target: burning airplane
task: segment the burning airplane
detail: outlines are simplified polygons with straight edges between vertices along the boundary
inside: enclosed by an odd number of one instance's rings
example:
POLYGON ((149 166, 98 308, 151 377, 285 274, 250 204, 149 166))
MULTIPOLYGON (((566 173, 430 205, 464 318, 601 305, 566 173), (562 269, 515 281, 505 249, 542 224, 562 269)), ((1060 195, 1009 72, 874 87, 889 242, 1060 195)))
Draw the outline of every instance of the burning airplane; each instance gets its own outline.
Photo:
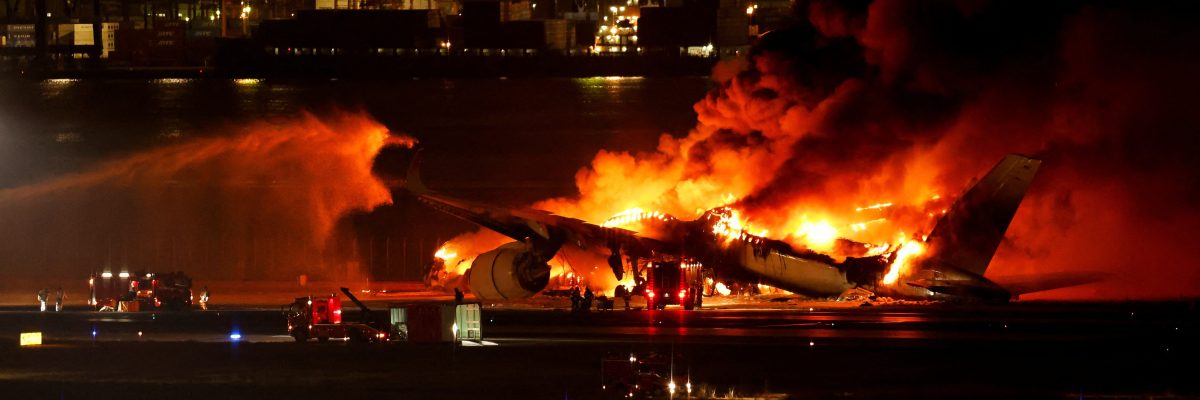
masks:
MULTIPOLYGON (((1086 279, 1059 279, 1056 283, 1007 288, 983 276, 1042 161, 1016 154, 1005 157, 939 215, 928 236, 906 236, 890 244, 862 243, 836 237, 836 232, 822 222, 801 225, 810 246, 799 247, 768 236, 766 231, 755 232, 741 219, 739 211, 729 205, 710 209, 694 220, 682 220, 662 213, 637 209, 622 213, 598 224, 534 209, 510 209, 451 198, 427 189, 420 179, 417 159, 409 171, 405 188, 422 203, 495 232, 514 240, 475 257, 464 271, 465 284, 480 299, 514 299, 530 297, 546 288, 553 272, 549 263, 561 252, 581 251, 604 256, 615 280, 630 280, 624 275, 630 270, 636 283, 641 284, 639 266, 665 262, 704 266, 713 282, 761 282, 787 291, 815 297, 834 297, 852 293, 914 299, 1007 301, 1024 293, 1083 283, 1086 279), (638 226, 636 230, 624 227, 634 223, 638 226)), ((858 209, 880 209, 891 205, 883 203, 858 209)), ((853 225, 864 230, 869 221, 853 225)))

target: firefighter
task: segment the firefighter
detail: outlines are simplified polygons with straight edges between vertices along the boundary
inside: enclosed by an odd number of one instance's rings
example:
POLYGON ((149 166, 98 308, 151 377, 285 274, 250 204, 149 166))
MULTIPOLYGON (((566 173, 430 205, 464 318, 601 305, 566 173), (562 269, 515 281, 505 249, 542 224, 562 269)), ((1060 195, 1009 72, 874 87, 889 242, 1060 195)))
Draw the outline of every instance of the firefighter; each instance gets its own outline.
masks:
POLYGON ((64 297, 64 290, 60 287, 56 289, 55 306, 55 312, 62 312, 64 297))
POLYGON ((202 310, 207 310, 207 305, 209 301, 209 295, 210 297, 209 289, 205 285, 201 291, 199 304, 202 310))
POLYGON ((40 304, 40 311, 45 312, 47 308, 47 303, 49 296, 49 291, 47 288, 43 288, 37 293, 37 298, 40 304))
POLYGON ((588 286, 585 290, 585 293, 583 297, 583 301, 581 306, 581 310, 585 312, 590 311, 592 303, 594 298, 594 294, 588 286))
MULTIPOLYGON (((625 299, 626 288, 622 285, 617 285, 614 291, 614 299, 619 298, 625 299)), ((625 310, 629 310, 628 300, 625 300, 625 310)))
POLYGON ((458 288, 454 288, 454 292, 455 302, 457 304, 462 304, 464 300, 464 293, 458 288))
MULTIPOLYGON (((623 296, 625 310, 631 310, 631 302, 633 291, 630 289, 626 288, 623 292, 622 298, 623 296)), ((623 284, 621 287, 624 288, 623 284)))
POLYGON ((572 304, 572 311, 576 312, 580 310, 580 304, 582 301, 582 297, 580 294, 579 288, 576 286, 571 288, 570 297, 572 304))

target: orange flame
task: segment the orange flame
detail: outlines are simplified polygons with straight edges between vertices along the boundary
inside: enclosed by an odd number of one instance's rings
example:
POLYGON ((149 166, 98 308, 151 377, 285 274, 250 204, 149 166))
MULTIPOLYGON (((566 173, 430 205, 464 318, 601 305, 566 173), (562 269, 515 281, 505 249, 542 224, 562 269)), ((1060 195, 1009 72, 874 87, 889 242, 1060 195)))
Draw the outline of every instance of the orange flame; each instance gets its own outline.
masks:
POLYGON ((886 285, 891 285, 896 283, 901 275, 902 277, 911 265, 914 258, 924 253, 924 245, 920 242, 913 240, 905 240, 902 235, 899 242, 902 243, 897 251, 895 259, 889 268, 882 281, 886 285))

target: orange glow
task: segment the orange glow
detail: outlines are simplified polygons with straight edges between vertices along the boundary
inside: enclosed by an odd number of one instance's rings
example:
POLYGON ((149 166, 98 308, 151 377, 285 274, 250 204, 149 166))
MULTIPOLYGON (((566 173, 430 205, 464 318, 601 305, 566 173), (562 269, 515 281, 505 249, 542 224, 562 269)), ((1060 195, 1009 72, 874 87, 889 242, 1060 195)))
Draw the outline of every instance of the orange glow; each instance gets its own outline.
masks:
POLYGON ((447 249, 447 245, 444 245, 435 252, 435 257, 436 257, 444 261, 447 261, 451 259, 457 258, 457 253, 447 249))
POLYGON ((599 224, 604 227, 626 227, 648 220, 666 221, 675 219, 673 217, 658 211, 652 211, 648 212, 635 207, 616 214, 599 224))
POLYGON ((838 231, 828 221, 812 222, 804 221, 796 232, 796 236, 800 238, 805 243, 808 248, 818 251, 827 251, 832 250, 835 241, 838 237, 838 231))
POLYGON ((859 207, 855 209, 856 212, 860 212, 872 210, 880 210, 892 206, 892 203, 889 202, 885 203, 880 203, 869 206, 863 207, 859 207))
POLYGON ((897 251, 896 258, 889 268, 883 279, 884 285, 891 285, 897 282, 900 276, 904 275, 912 263, 913 258, 924 253, 924 245, 920 242, 912 240, 905 240, 902 236, 899 243, 902 243, 897 251))
MULTIPOLYGON (((321 278, 362 279, 358 258, 349 249, 354 243, 353 233, 334 229, 340 218, 352 211, 366 211, 393 201, 388 186, 371 172, 376 155, 389 144, 410 147, 416 140, 392 132, 365 114, 347 113, 319 117, 306 114, 283 120, 257 122, 219 132, 197 132, 195 136, 101 163, 90 169, 30 185, 0 190, 0 219, 7 222, 0 235, 0 263, 13 263, 12 259, 28 259, 32 243, 55 237, 104 238, 71 242, 72 254, 89 255, 86 263, 101 264, 113 248, 121 248, 130 265, 163 265, 160 249, 171 248, 173 269, 202 272, 209 278, 292 279, 301 272, 321 278), (69 218, 51 217, 64 215, 65 210, 73 210, 69 218)), ((50 272, 76 269, 83 259, 65 255, 46 258, 39 267, 50 272)))

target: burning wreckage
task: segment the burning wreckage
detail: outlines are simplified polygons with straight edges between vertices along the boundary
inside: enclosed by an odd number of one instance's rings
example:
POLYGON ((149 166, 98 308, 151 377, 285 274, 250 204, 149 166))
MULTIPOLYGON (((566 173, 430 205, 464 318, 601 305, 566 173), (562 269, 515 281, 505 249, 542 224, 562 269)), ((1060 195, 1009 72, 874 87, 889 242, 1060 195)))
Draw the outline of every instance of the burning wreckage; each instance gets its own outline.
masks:
MULTIPOLYGON (((762 284, 811 297, 886 297, 904 299, 990 301, 1006 302, 1022 294, 1092 282, 1092 277, 1058 277, 1015 286, 1003 286, 983 276, 1042 161, 1014 154, 1006 156, 939 215, 928 236, 903 237, 892 244, 869 244, 833 237, 837 233, 817 231, 835 243, 832 251, 820 252, 750 232, 737 209, 725 205, 705 211, 696 220, 686 221, 661 213, 634 209, 616 215, 600 225, 532 209, 508 209, 447 197, 427 189, 420 179, 417 159, 408 172, 406 189, 422 203, 515 240, 471 259, 461 259, 462 282, 478 299, 494 300, 527 298, 547 289, 553 271, 549 263, 560 253, 588 253, 605 258, 618 284, 649 299, 654 296, 652 273, 644 273, 658 265, 677 265, 685 271, 676 288, 656 289, 664 297, 679 290, 677 304, 698 305, 701 293, 728 292, 726 283, 762 284), (636 222, 637 230, 624 228, 636 222)), ((448 259, 444 246, 437 258, 448 259)), ((882 208, 891 204, 879 204, 866 208, 882 208)))

